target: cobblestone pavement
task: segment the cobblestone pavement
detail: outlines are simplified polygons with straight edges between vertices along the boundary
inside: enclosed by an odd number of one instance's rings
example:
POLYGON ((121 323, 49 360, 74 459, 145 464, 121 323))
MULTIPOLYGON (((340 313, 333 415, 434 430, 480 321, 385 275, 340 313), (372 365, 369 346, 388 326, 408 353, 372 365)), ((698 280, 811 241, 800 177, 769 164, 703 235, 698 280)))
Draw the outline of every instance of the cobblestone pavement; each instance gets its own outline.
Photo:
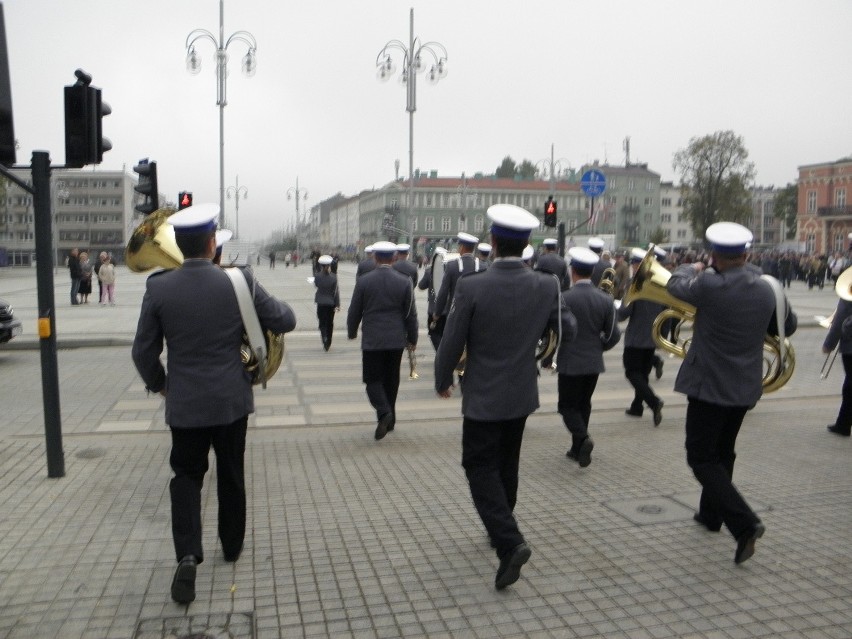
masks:
POLYGON ((460 400, 438 400, 433 391, 433 352, 424 333, 418 359, 419 380, 402 380, 397 429, 379 443, 373 439, 374 417, 361 385, 358 343, 346 340, 343 324, 355 269, 345 264, 340 274, 343 303, 331 352, 323 353, 316 327, 308 269, 261 269, 258 275, 271 292, 293 303, 301 326, 287 338, 286 360, 266 391, 258 389, 245 456, 249 498, 246 549, 237 564, 225 563, 216 540, 216 485, 208 481, 203 494, 206 560, 198 569, 198 599, 188 607, 172 603, 168 592, 174 565, 170 528, 168 437, 159 397, 147 397, 128 356, 146 276, 119 272, 117 307, 67 306, 67 273, 60 268, 55 286, 65 477, 47 479, 39 349, 34 333, 37 308, 33 271, 0 269, 0 291, 24 321, 25 335, 0 348, 0 637, 146 639, 156 637, 396 637, 839 638, 852 636, 852 501, 847 477, 852 443, 824 431, 836 414, 843 373, 839 361, 826 382, 820 380, 822 330, 812 316, 830 314, 837 300, 831 290, 809 291, 799 283, 789 293, 803 326, 793 339, 798 358, 794 379, 748 414, 739 442, 735 482, 768 527, 753 559, 738 567, 733 562, 735 543, 728 533, 705 533, 691 519, 699 490, 683 459, 684 398, 671 391, 679 360, 667 358, 664 376, 653 384, 666 403, 662 425, 654 429, 650 418, 628 419, 623 412, 632 394, 620 368, 621 347, 610 353, 595 396, 591 429, 596 441, 592 464, 584 470, 564 458, 570 439, 556 412, 556 378, 545 374, 540 380, 541 409, 529 419, 524 444, 517 516, 534 552, 518 583, 500 593, 492 587, 497 563, 470 499, 460 461, 460 400))

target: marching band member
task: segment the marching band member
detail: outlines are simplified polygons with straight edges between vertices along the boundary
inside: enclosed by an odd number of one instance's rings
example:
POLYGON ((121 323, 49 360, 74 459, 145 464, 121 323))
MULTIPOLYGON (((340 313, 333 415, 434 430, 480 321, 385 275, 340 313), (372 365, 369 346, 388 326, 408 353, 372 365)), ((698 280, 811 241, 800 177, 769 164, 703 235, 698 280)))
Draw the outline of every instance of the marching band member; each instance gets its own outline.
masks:
POLYGON ((319 328, 324 349, 327 353, 332 343, 334 313, 340 309, 339 287, 336 275, 330 272, 333 259, 332 255, 321 255, 318 259, 319 271, 314 278, 314 284, 317 290, 315 294, 315 302, 317 306, 317 313, 319 328))
POLYGON ((392 265, 392 268, 402 273, 411 279, 413 287, 417 286, 418 278, 418 270, 416 265, 409 260, 410 244, 398 244, 395 260, 392 265))
POLYGON ((837 347, 842 358, 845 376, 842 388, 842 399, 840 408, 834 423, 827 426, 829 432, 845 437, 849 437, 852 430, 852 379, 850 375, 852 371, 852 333, 847 326, 843 326, 852 315, 852 301, 847 296, 850 291, 844 291, 835 310, 832 321, 822 347, 822 352, 828 355, 837 347))
POLYGON ((576 318, 578 326, 577 336, 570 346, 559 348, 556 359, 558 378, 558 410, 572 437, 572 445, 565 455, 570 459, 577 461, 581 468, 590 465, 594 442, 588 433, 591 410, 591 401, 600 373, 604 372, 603 352, 609 350, 617 344, 621 334, 617 322, 612 297, 593 285, 590 278, 599 258, 593 251, 582 247, 572 247, 569 251, 572 287, 562 295, 566 305, 576 318))
POLYGON ((377 264, 373 258, 373 245, 369 245, 364 248, 365 258, 359 262, 356 271, 356 279, 362 275, 375 269, 377 264))
POLYGON ((443 335, 443 329, 452 302, 457 281, 463 276, 480 270, 479 260, 474 257, 473 253, 478 243, 478 237, 460 231, 457 235, 459 259, 451 261, 445 264, 444 273, 440 289, 436 294, 435 315, 431 316, 436 325, 436 331, 439 335, 443 335))
POLYGON ((798 323, 781 290, 779 300, 771 285, 752 269, 746 267, 746 246, 752 239, 752 233, 743 226, 730 222, 718 222, 707 227, 705 237, 712 247, 712 269, 699 262, 679 266, 668 281, 667 290, 672 296, 696 307, 692 341, 677 376, 674 390, 687 395, 686 430, 687 462, 702 487, 699 509, 693 518, 711 531, 719 531, 723 522, 737 541, 734 559, 738 565, 754 555, 756 540, 764 534, 765 527, 732 483, 736 439, 746 413, 755 406, 762 394, 764 340, 767 332, 778 334, 776 307, 782 304, 786 307, 784 326, 786 335, 792 335, 798 323))
POLYGON ((357 338, 358 328, 362 324, 362 380, 365 384, 367 396, 377 415, 376 440, 380 440, 395 427, 395 404, 399 388, 401 359, 404 349, 415 350, 419 331, 412 287, 408 278, 391 267, 396 247, 393 243, 382 241, 372 245, 377 268, 357 278, 347 318, 348 338, 353 339, 357 338))
POLYGON ((594 266, 591 276, 591 281, 594 287, 598 287, 600 283, 603 274, 606 269, 611 266, 608 261, 603 259, 602 254, 605 243, 603 239, 599 237, 592 237, 587 240, 589 250, 595 253, 598 258, 598 262, 594 266))
POLYGON ((477 246, 477 256, 479 260, 480 267, 480 271, 488 268, 490 257, 491 257, 492 247, 489 243, 484 242, 480 242, 477 246))
POLYGON ((553 274, 559 279, 562 290, 567 290, 570 286, 570 279, 568 273, 568 266, 566 261, 558 254, 558 241, 554 238, 548 238, 542 241, 543 252, 536 262, 535 269, 541 271, 553 274))
MULTIPOLYGON (((432 271, 432 266, 430 262, 424 269, 424 273, 417 286, 418 289, 427 291, 427 323, 428 321, 427 333, 433 346, 436 351, 440 342, 440 335, 436 330, 436 322, 431 319, 435 314, 435 291, 433 290, 432 271)), ((436 247, 433 251, 437 254, 442 254, 446 255, 447 251, 444 247, 436 247)))
MULTIPOLYGON (((653 367, 656 346, 652 334, 652 328, 657 316, 667 308, 661 304, 646 300, 638 299, 627 305, 622 304, 617 311, 618 321, 629 320, 625 334, 623 361, 626 377, 634 389, 634 398, 629 408, 624 411, 628 416, 641 417, 643 413, 643 405, 646 404, 653 413, 653 422, 655 427, 661 423, 663 402, 652 390, 649 383, 650 372, 653 367)), ((637 268, 647 253, 640 248, 633 248, 631 254, 631 265, 633 269, 637 268)))
POLYGON ((435 388, 439 396, 446 398, 452 395, 454 370, 466 348, 465 385, 462 401, 462 461, 474 504, 499 558, 494 587, 501 590, 519 579, 521 569, 531 556, 531 551, 519 529, 513 513, 517 498, 519 457, 526 419, 539 407, 535 353, 538 340, 548 327, 562 330, 563 342, 572 339, 577 324, 561 303, 558 282, 552 275, 534 272, 522 264, 521 255, 532 229, 539 227, 538 219, 524 209, 508 204, 497 204, 487 210, 496 257, 487 271, 459 280, 435 363, 435 388))

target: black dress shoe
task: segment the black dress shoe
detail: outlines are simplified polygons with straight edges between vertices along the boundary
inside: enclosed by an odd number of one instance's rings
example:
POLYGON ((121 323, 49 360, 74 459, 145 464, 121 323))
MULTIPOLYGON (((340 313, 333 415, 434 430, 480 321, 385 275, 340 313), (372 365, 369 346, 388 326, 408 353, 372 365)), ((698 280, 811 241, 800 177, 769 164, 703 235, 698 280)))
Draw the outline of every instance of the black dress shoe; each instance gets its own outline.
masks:
POLYGON ((375 432, 375 439, 379 440, 385 437, 393 420, 393 413, 387 413, 378 420, 377 426, 375 432))
POLYGON ((195 589, 195 581, 197 566, 196 556, 188 555, 181 559, 175 572, 171 588, 171 597, 175 602, 183 604, 188 604, 195 600, 196 596, 195 589))
POLYGON ((840 428, 835 424, 831 424, 827 426, 827 430, 838 435, 846 437, 850 437, 850 430, 844 430, 840 428))
POLYGON ((625 414, 629 416, 638 417, 642 417, 643 413, 643 411, 641 408, 637 410, 632 408, 629 408, 625 410, 625 414))
POLYGON ((661 400, 659 400, 656 407, 653 412, 653 422, 655 427, 659 426, 662 420, 662 409, 665 403, 661 400))
POLYGON ((756 540, 763 536, 765 529, 764 525, 760 521, 749 530, 738 537, 737 543, 737 547, 734 560, 736 564, 740 564, 754 555, 756 540))
POLYGON ((721 529, 721 523, 710 522, 712 521, 700 512, 695 512, 693 516, 693 520, 704 526, 708 531, 715 532, 719 532, 721 529))
POLYGON ((577 461, 580 467, 584 468, 590 465, 591 461, 591 453, 594 447, 594 443, 591 437, 587 436, 580 445, 580 446, 577 452, 577 461))
POLYGON ((500 560, 500 564, 495 579, 495 585, 496 589, 501 590, 519 580, 521 568, 529 559, 531 555, 531 549, 524 541, 508 553, 500 560))
POLYGON ((387 432, 390 432, 394 430, 395 426, 395 413, 391 412, 391 418, 390 422, 387 427, 387 432))

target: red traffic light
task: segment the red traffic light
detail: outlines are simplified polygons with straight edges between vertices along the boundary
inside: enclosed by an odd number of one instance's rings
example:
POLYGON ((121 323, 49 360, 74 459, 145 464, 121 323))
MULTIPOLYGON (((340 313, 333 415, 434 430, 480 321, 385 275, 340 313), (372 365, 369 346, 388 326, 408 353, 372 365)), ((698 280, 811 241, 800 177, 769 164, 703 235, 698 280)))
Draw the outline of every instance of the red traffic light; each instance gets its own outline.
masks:
POLYGON ((555 227, 557 218, 557 204, 550 195, 544 206, 544 225, 550 227, 555 227))
POLYGON ((192 206, 193 196, 191 192, 180 192, 178 200, 178 211, 186 208, 192 206))

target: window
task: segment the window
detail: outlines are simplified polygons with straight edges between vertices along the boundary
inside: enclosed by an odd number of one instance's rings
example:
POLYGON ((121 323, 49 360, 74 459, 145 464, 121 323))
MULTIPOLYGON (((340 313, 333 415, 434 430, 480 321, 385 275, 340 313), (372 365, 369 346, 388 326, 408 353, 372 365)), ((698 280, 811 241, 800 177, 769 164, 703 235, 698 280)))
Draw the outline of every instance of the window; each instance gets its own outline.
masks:
POLYGON ((652 206, 653 199, 651 197, 648 197, 644 198, 644 205, 645 207, 649 207, 652 206))
POLYGON ((677 219, 678 223, 687 221, 686 215, 682 212, 681 211, 678 215, 677 219))
POLYGON ((463 215, 459 217, 458 222, 458 231, 461 232, 467 232, 468 228, 467 218, 463 215))
POLYGON ((654 181, 650 179, 646 181, 646 186, 645 190, 648 191, 654 191, 655 186, 655 182, 654 181))
POLYGON ((645 213, 644 216, 644 221, 647 225, 652 223, 652 214, 650 213, 645 213))
POLYGON ((661 215, 661 223, 671 223, 671 221, 672 217, 670 213, 664 213, 662 214, 661 215))
POLYGON ((677 232, 677 239, 685 239, 687 236, 687 231, 684 229, 678 229, 677 232))
POLYGON ((845 250, 845 234, 840 233, 836 233, 834 237, 834 246, 833 251, 843 253, 845 250))
POLYGON ((627 189, 631 191, 635 189, 635 184, 633 179, 629 178, 627 181, 627 189))
POLYGON ((569 233, 573 233, 576 228, 576 220, 574 219, 570 219, 568 225, 568 231, 569 233))
POLYGON ((416 232, 418 229, 418 219, 419 218, 415 217, 411 220, 411 228, 412 232, 416 232))
POLYGON ((451 218, 446 216, 442 217, 441 224, 441 232, 451 232, 451 218))
POLYGON ((476 215, 474 221, 474 233, 481 233, 484 229, 484 219, 482 215, 476 215))
POLYGON ((617 188, 617 184, 618 184, 617 178, 613 177, 607 179, 607 188, 612 190, 617 188))
POLYGON ((427 193, 426 195, 425 193, 426 201, 425 206, 430 207, 434 206, 433 205, 433 194, 429 193, 427 193))
MULTIPOLYGON (((814 190, 809 190, 807 193, 807 201, 806 212, 812 214, 816 213, 817 192, 814 190)), ((813 251, 813 248, 810 248, 809 251, 813 251)))
POLYGON ((434 217, 428 216, 425 218, 424 227, 426 232, 431 232, 435 230, 435 222, 434 217))
POLYGON ((662 198, 661 201, 661 206, 664 207, 671 207, 672 203, 672 202, 671 198, 662 198))
POLYGON ((775 223, 775 219, 773 215, 764 215, 763 218, 763 226, 766 227, 771 227, 775 223))
MULTIPOLYGON (((815 249, 815 234, 809 233, 806 237, 806 245, 805 249, 806 253, 814 253, 815 249)), ((808 197, 810 201, 810 191, 808 197)), ((813 192, 813 193, 815 197, 815 192, 813 192)))
POLYGON ((523 197, 523 207, 528 208, 529 208, 530 204, 530 195, 528 194, 524 194, 523 197))
POLYGON ((846 207, 846 188, 838 188, 835 193, 835 206, 840 207, 846 207))

